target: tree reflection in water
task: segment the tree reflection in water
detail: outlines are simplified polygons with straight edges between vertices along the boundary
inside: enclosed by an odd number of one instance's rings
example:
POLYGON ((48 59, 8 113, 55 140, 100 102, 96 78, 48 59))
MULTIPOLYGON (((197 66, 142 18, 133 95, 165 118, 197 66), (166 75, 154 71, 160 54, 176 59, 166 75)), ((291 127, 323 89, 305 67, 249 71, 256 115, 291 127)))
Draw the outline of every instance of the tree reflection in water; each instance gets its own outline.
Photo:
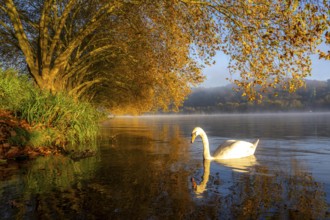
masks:
POLYGON ((96 165, 99 159, 97 156, 88 158, 78 161, 74 161, 68 157, 60 156, 53 157, 49 156, 39 158, 26 164, 18 170, 16 174, 9 177, 4 181, 0 181, 0 192, 2 196, 0 206, 1 214, 0 219, 33 219, 37 218, 48 219, 65 219, 66 214, 62 207, 65 207, 69 201, 74 204, 77 200, 76 193, 83 180, 91 178, 96 165))

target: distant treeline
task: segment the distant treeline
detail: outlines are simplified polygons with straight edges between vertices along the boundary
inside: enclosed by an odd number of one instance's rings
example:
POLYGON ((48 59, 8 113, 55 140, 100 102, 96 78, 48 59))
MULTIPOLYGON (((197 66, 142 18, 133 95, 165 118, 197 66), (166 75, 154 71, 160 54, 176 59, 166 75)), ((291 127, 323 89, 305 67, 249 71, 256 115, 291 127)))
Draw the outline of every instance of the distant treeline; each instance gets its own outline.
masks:
POLYGON ((295 93, 289 93, 280 89, 274 89, 273 93, 263 94, 263 99, 261 103, 254 103, 248 102, 246 98, 242 96, 242 92, 235 92, 233 89, 234 85, 228 85, 223 87, 203 88, 196 88, 188 98, 181 109, 181 112, 186 113, 207 113, 230 112, 254 112, 269 111, 273 112, 294 111, 325 111, 330 110, 330 80, 325 81, 307 80, 305 88, 298 89, 295 93))

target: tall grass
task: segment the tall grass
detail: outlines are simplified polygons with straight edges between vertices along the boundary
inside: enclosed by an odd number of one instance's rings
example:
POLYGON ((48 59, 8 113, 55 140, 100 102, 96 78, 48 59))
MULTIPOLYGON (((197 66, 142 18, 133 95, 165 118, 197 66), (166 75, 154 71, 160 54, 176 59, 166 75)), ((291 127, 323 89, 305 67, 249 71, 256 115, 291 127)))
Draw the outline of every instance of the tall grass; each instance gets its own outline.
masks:
POLYGON ((29 80, 27 76, 23 75, 19 76, 16 71, 12 69, 8 69, 6 70, 0 69, 0 109, 12 111, 14 111, 14 112, 19 109, 21 104, 26 101, 30 98, 31 91, 34 89, 32 84, 29 80))
MULTIPOLYGON (((81 150, 90 149, 94 144, 98 131, 98 123, 99 115, 95 109, 88 102, 77 102, 72 98, 62 93, 54 95, 48 92, 34 91, 31 95, 30 99, 22 104, 20 110, 21 117, 27 120, 31 124, 36 127, 44 128, 47 133, 46 137, 52 137, 50 139, 54 139, 54 145, 61 146, 66 149, 81 150), (47 130, 51 128, 51 131, 47 130)), ((49 144, 49 138, 47 141, 49 144)))
POLYGON ((98 132, 98 123, 100 115, 90 103, 81 101, 76 101, 71 97, 64 93, 59 93, 55 95, 49 92, 43 91, 33 86, 31 82, 24 76, 17 76, 13 70, 0 70, 0 108, 12 111, 19 117, 26 120, 31 125, 33 129, 30 134, 29 144, 33 146, 38 146, 60 147, 68 151, 74 150, 78 151, 90 149, 95 150, 96 145, 95 143, 98 132))

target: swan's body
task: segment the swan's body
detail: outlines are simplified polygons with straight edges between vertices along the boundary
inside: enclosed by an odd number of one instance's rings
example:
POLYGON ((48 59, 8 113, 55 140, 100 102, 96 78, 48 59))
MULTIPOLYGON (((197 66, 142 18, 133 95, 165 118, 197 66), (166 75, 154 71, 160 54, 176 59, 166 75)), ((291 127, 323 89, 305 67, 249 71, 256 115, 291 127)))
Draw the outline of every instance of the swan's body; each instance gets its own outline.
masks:
POLYGON ((193 130, 192 135, 191 143, 192 141, 192 144, 197 136, 201 136, 203 144, 204 147, 203 152, 204 159, 210 160, 223 159, 232 159, 245 157, 253 155, 257 147, 259 140, 259 139, 253 143, 245 142, 247 141, 228 140, 226 141, 217 148, 212 156, 211 157, 209 146, 209 142, 206 134, 203 129, 197 127, 193 130))

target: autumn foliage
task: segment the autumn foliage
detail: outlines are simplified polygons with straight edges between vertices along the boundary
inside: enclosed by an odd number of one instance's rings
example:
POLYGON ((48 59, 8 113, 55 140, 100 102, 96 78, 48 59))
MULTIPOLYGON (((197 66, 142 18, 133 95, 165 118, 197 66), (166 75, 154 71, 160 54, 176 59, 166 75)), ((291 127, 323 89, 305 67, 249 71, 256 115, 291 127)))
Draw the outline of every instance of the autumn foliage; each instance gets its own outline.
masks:
POLYGON ((117 0, 106 1, 100 0, 83 1, 71 0, 18 1, 12 0, 0 0, 0 49, 1 59, 4 66, 15 66, 28 72, 38 86, 53 93, 64 92, 78 99, 88 99, 117 113, 139 113, 148 111, 177 109, 189 93, 191 87, 201 83, 204 77, 201 72, 203 66, 211 64, 217 51, 221 50, 230 57, 229 69, 233 76, 233 81, 244 91, 243 95, 253 100, 262 98, 255 88, 266 91, 270 88, 281 87, 290 91, 294 91, 303 85, 303 79, 310 74, 311 62, 309 56, 313 53, 319 53, 321 58, 330 58, 326 52, 316 50, 323 38, 329 44, 329 35, 327 31, 329 27, 328 1, 304 1, 260 0, 256 1, 198 0, 131 0, 127 1, 117 0))

